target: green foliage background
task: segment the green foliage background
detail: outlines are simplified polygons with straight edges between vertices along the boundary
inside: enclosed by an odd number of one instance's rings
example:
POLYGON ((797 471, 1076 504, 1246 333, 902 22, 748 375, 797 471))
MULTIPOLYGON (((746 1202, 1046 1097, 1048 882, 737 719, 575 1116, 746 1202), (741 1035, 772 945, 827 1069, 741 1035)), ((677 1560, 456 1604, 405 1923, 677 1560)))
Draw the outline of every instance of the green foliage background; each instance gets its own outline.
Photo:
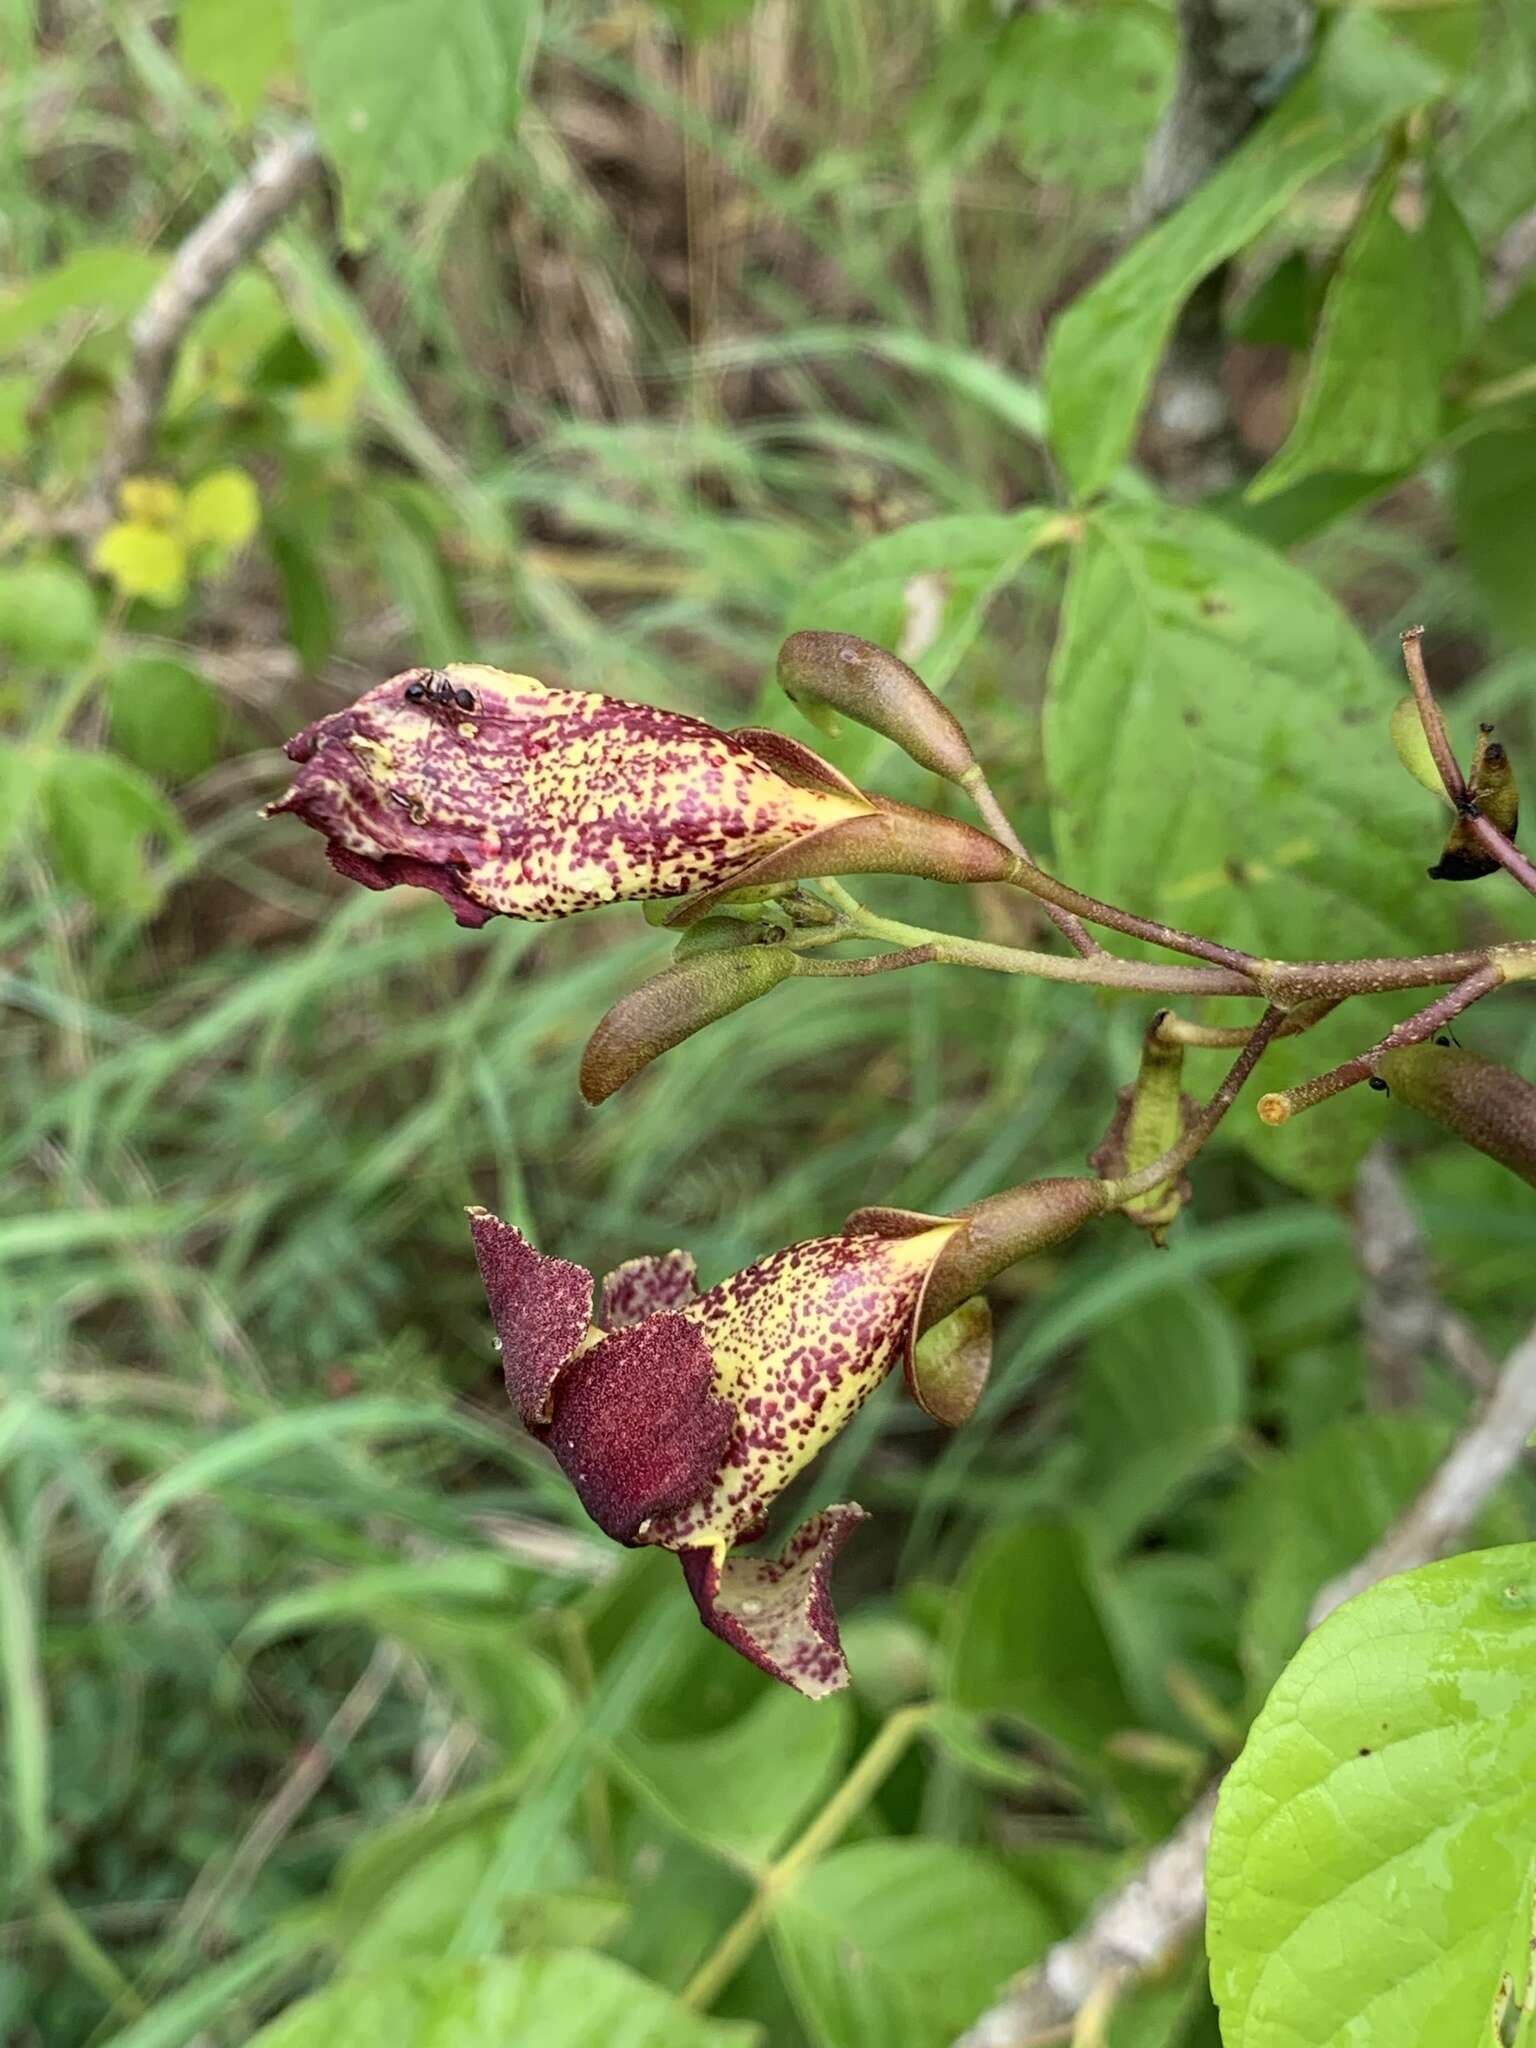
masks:
MULTIPOLYGON (((0 1630, 5 1708, 0 2037, 33 2048, 231 2043, 550 2048, 941 2048, 1171 1826, 1242 1735, 1300 1640, 1312 1591, 1371 1545, 1444 1448, 1470 1396, 1434 1361, 1412 1406, 1391 1408, 1364 1355, 1345 1197, 1366 1146, 1394 1137, 1446 1291, 1499 1351, 1530 1319, 1536 1194, 1363 1089, 1274 1134, 1239 1106, 1165 1255, 1117 1224, 1007 1277, 994 1382, 975 1423, 946 1439, 889 1389, 809 1475, 794 1506, 855 1495, 876 1514, 839 1569, 853 1691, 818 1708, 778 1691, 699 1629, 671 1559, 610 1549, 508 1420, 460 1212, 479 1199, 590 1267, 687 1243, 710 1279, 876 1200, 942 1211, 1029 1175, 1080 1168, 1133 1064, 1150 1004, 950 972, 784 988, 677 1051, 595 1115, 578 1103, 575 1064, 594 1019, 668 948, 637 912, 461 933, 434 899, 342 891, 310 837, 260 821, 290 730, 399 667, 466 656, 819 740, 766 684, 781 635, 814 624, 902 644, 963 716, 1025 838, 1079 884, 1258 950, 1297 956, 1414 948, 1526 929, 1512 885, 1438 894, 1423 879, 1440 819, 1391 757, 1397 632, 1423 618, 1459 740, 1495 716, 1518 762, 1536 762, 1531 487, 1536 478, 1536 288, 1493 256, 1536 201, 1536 32, 1526 0, 1325 15, 1320 50, 1255 134, 1169 222, 1132 234, 1132 188, 1176 69, 1174 20, 1152 0, 1005 11, 975 0, 681 0, 607 8, 530 0, 186 0, 0 5, 0 1171, 0 1630), (176 247, 274 132, 314 120, 331 174, 195 324, 175 369, 153 469, 183 495, 119 517, 115 575, 96 573, 82 518, 103 467, 134 314, 176 247), (1148 389, 1190 289, 1229 259, 1225 355, 1251 485, 1199 501, 1148 389), (754 1898, 760 1914, 717 1984, 695 1978, 754 1898)), ((1114 2013, 1112 2048, 1213 2048, 1203 1957, 1188 1955, 1114 2013)), ((954 929, 1032 937, 1019 906, 884 882, 873 901, 954 929)), ((1276 1083, 1328 1066, 1413 1005, 1366 1002, 1266 1064, 1276 1083)), ((850 733, 828 751, 878 789, 933 805, 944 792, 880 741, 850 733)), ((1536 1018, 1516 997, 1469 1018, 1463 1039, 1536 1071, 1536 1018)), ((1528 1476, 1488 1511, 1487 1541, 1532 1534, 1528 1476)))

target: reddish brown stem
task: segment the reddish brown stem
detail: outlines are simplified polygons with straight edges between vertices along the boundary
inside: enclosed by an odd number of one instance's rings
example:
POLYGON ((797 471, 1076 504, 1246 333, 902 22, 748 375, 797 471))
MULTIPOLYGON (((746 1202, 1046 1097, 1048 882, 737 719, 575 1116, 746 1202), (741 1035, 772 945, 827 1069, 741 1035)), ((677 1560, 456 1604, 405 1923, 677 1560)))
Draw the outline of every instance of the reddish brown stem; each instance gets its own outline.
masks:
POLYGON ((1370 1049, 1297 1087, 1263 1096, 1257 1108, 1266 1123, 1278 1124, 1376 1075, 1380 1057, 1396 1049, 1421 1043, 1501 984, 1504 978, 1498 966, 1489 962, 1419 1012, 1402 1022, 1370 1049))
POLYGON ((1078 917, 1159 946, 1247 974, 1256 965, 1253 956, 1161 922, 1145 919, 1106 903, 1068 885, 1029 860, 1018 859, 1009 880, 1038 898, 1078 917))
POLYGON ((1463 813, 1465 825, 1479 840, 1491 856, 1529 893, 1536 895, 1536 865, 1493 822, 1476 810, 1463 813))
POLYGON ((1432 691, 1422 651, 1424 626, 1408 628, 1401 636, 1403 658, 1426 741, 1446 792, 1453 806, 1459 810, 1467 799, 1467 785, 1454 753, 1443 718, 1432 691))

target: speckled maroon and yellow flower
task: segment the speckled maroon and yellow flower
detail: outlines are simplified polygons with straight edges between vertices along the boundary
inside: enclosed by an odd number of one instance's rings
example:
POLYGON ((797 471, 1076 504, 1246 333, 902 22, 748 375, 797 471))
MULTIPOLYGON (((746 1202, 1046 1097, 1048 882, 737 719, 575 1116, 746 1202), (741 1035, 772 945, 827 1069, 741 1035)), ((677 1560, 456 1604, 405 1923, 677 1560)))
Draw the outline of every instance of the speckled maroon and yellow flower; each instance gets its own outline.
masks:
POLYGON ((831 1507, 801 1525, 779 1556, 732 1556, 733 1546, 759 1537, 770 1502, 851 1418, 900 1356, 911 1364, 926 1287, 944 1250, 964 1225, 956 1219, 907 1219, 892 1236, 873 1229, 817 1239, 779 1251, 699 1295, 692 1258, 681 1252, 629 1262, 606 1279, 594 1326, 592 1276, 571 1262, 539 1253, 517 1230, 482 1210, 471 1210, 472 1234, 501 1346, 508 1390, 527 1428, 548 1443, 595 1522, 619 1542, 676 1550, 705 1625, 769 1673, 815 1698, 848 1682, 828 1581, 837 1550, 865 1512, 853 1503, 831 1507))
POLYGON ((322 834, 337 871, 375 890, 406 884, 438 892, 463 926, 480 926, 496 914, 543 923, 611 902, 696 897, 758 879, 786 882, 811 873, 904 872, 964 881, 1002 879, 1012 861, 1006 850, 970 826, 864 794, 807 747, 767 731, 722 732, 686 714, 589 692, 551 688, 533 678, 474 664, 404 671, 295 735, 285 749, 300 771, 267 814, 293 813, 322 834))

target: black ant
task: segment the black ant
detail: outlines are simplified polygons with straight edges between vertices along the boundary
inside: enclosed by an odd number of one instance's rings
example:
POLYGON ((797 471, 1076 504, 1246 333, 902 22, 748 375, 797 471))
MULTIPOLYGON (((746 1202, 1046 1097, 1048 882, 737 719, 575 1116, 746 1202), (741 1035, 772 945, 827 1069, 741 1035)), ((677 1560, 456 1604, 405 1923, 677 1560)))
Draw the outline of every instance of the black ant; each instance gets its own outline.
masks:
POLYGON ((454 686, 446 676, 436 671, 427 671, 424 677, 418 677, 406 685, 403 692, 404 699, 411 703, 434 702, 442 706, 454 705, 464 711, 474 711, 476 702, 474 695, 467 688, 454 686))

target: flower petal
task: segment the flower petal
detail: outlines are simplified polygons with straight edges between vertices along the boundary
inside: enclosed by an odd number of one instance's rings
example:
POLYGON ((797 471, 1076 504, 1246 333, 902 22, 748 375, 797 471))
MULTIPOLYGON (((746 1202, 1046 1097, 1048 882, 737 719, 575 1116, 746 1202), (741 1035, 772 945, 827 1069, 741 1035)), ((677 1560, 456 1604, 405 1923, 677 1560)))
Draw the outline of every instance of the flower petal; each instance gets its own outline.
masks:
POLYGON ((487 923, 493 914, 464 893, 460 869, 443 864, 435 864, 401 855, 387 855, 374 860, 356 853, 334 841, 325 848, 331 865, 341 876, 375 890, 385 890, 400 885, 421 887, 439 894, 449 905, 461 927, 476 929, 487 923))
POLYGON ((918 1236, 891 1240, 873 1236, 820 1238, 783 1250, 727 1279, 681 1313, 701 1333, 715 1362, 715 1388, 734 1404, 737 1426, 714 1486, 671 1517, 658 1517, 649 1540, 675 1549, 738 1542, 792 1477, 848 1422, 897 1358, 912 1329, 927 1277, 959 1226, 948 1220, 918 1236))
POLYGON ((910 1392, 926 1414, 946 1427, 955 1428, 970 1418, 979 1401, 989 1376, 992 1358, 992 1321, 990 1307, 984 1295, 973 1296, 923 1334, 915 1345, 909 1344, 907 1358, 907 1381, 910 1392))
POLYGON ((481 1208, 468 1210, 475 1251, 502 1350, 503 1369, 508 1392, 526 1427, 537 1430, 549 1421, 551 1394, 559 1377, 585 1339, 589 1328, 593 1286, 591 1274, 571 1262, 538 1252, 519 1231, 481 1208))
POLYGON ((718 1549, 698 1548, 681 1551, 680 1560, 705 1626, 759 1667, 809 1697, 818 1699, 847 1686, 849 1675, 830 1594, 830 1568, 845 1539, 867 1513, 854 1503, 832 1506, 800 1526, 779 1559, 721 1555, 718 1549))
POLYGON ((459 894, 484 912, 544 922, 614 900, 684 896, 730 878, 764 854, 826 825, 870 812, 868 799, 833 788, 795 786, 749 746, 687 715, 582 691, 553 690, 532 678, 467 664, 401 673, 287 743, 300 772, 271 812, 292 812, 348 853, 376 865, 360 877, 376 888, 402 882, 433 887, 461 911, 459 899, 434 875, 453 869, 459 894))
POLYGON ((603 1329, 611 1332, 640 1322, 652 1314, 685 1307, 697 1297, 697 1270, 693 1255, 680 1249, 658 1256, 639 1256, 623 1263, 604 1278, 601 1288, 601 1304, 598 1320, 603 1329))
POLYGON ((629 1545, 644 1540, 645 1525, 658 1515, 674 1513, 708 1493, 720 1468, 736 1420, 732 1404, 711 1392, 713 1365, 709 1347, 697 1328, 676 1314, 666 1312, 613 1334, 577 1359, 555 1388, 550 1445, 594 1521, 610 1536, 629 1545))

